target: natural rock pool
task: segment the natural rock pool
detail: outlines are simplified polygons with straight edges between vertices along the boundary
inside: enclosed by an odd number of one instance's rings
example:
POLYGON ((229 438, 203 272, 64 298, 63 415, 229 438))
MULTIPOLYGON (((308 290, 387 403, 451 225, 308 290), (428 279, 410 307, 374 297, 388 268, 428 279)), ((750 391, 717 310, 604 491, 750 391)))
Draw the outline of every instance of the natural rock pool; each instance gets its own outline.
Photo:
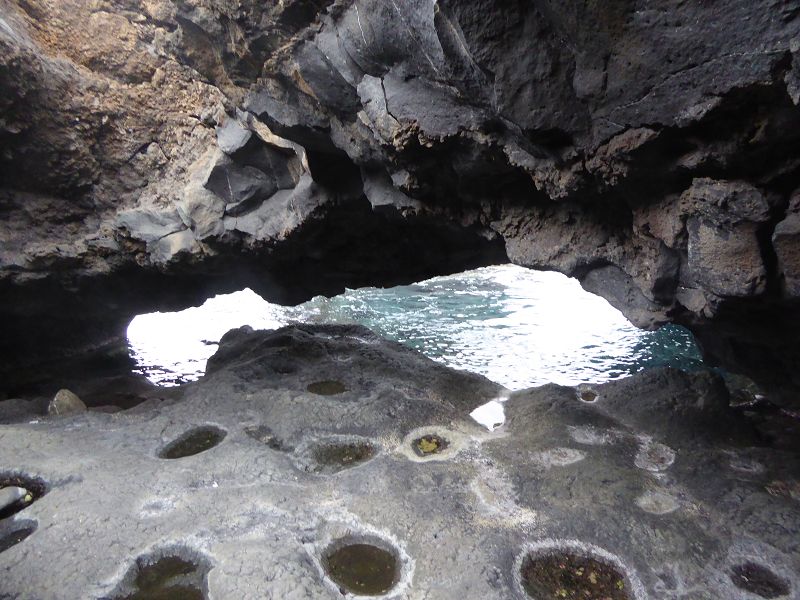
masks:
POLYGON ((203 306, 176 313, 157 313, 136 317, 127 330, 131 349, 139 370, 155 383, 170 385, 196 379, 204 373, 206 360, 215 352, 219 338, 229 329, 245 325, 268 330, 292 323, 359 323, 387 338, 401 342, 448 366, 476 372, 513 390, 549 383, 568 385, 612 381, 652 366, 671 366, 689 371, 702 365, 700 355, 691 333, 673 324, 651 333, 634 327, 606 301, 583 290, 577 281, 556 273, 535 271, 510 265, 479 269, 389 289, 367 288, 349 291, 331 299, 320 297, 296 307, 284 307, 268 303, 249 290, 210 299, 203 306))

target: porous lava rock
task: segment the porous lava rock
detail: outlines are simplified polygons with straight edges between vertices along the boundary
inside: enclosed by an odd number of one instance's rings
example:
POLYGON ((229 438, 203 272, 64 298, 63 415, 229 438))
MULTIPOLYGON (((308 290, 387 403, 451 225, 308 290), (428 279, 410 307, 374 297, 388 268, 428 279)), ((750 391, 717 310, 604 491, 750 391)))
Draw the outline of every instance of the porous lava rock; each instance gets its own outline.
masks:
MULTIPOLYGON (((9 597, 48 599, 147 597, 159 588, 191 584, 197 598, 303 598, 320 600, 343 597, 325 559, 344 545, 369 544, 391 554, 397 568, 387 599, 525 599, 520 579, 525 556, 570 554, 613 568, 615 596, 639 600, 680 597, 745 598, 748 590, 785 590, 792 599, 800 588, 800 497, 783 492, 796 485, 800 459, 796 449, 781 449, 762 437, 759 425, 746 413, 727 407, 727 392, 715 374, 656 370, 595 387, 599 396, 593 404, 580 401, 575 389, 552 385, 515 392, 505 402, 506 424, 490 432, 468 417, 474 407, 510 393, 480 376, 450 369, 358 326, 299 326, 267 332, 242 329, 226 334, 205 378, 178 388, 171 401, 149 401, 115 415, 93 411, 58 419, 19 415, 0 435, 0 470, 46 482, 48 492, 8 520, 0 521, 0 539, 10 526, 32 525, 35 532, 0 551, 1 593, 9 597), (334 440, 369 443, 375 452, 345 469, 310 469, 311 449, 334 440), (196 455, 166 460, 158 457, 165 444, 209 424, 227 433, 221 443, 196 455), (412 444, 421 434, 449 440, 446 450, 428 457, 417 456, 412 444), (334 378, 347 385, 343 394, 323 396, 307 391, 308 382, 334 378), (128 596, 135 583, 142 596, 128 596)), ((592 572, 587 567, 576 584, 591 584, 592 572)))
POLYGON ((0 309, 4 379, 12 387, 35 362, 121 344, 126 323, 138 312, 190 305, 213 293, 249 286, 268 299, 287 304, 361 285, 389 285, 507 260, 527 267, 560 270, 607 299, 643 328, 677 321, 694 331, 708 359, 757 379, 780 402, 796 403, 800 386, 797 191, 800 187, 800 8, 788 0, 734 0, 724 3, 666 1, 330 0, 319 1, 195 0, 0 0, 0 143, 0 309))

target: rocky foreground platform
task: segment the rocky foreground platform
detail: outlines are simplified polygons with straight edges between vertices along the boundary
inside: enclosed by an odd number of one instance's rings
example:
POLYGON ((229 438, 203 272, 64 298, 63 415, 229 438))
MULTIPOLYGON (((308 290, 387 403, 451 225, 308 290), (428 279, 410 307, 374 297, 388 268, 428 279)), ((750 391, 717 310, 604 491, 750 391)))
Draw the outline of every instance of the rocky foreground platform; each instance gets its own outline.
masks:
POLYGON ((0 483, 29 490, 33 499, 0 514, 0 598, 40 600, 92 598, 327 599, 368 595, 419 600, 549 598, 716 599, 800 598, 800 455, 769 437, 751 412, 730 409, 727 390, 716 375, 652 370, 619 382, 577 389, 551 385, 513 393, 478 376, 448 369, 360 327, 296 326, 266 333, 243 329, 227 333, 202 380, 159 395, 125 411, 92 410, 72 417, 52 418, 35 415, 39 405, 12 400, 0 402, 0 483), (469 412, 497 397, 505 397, 506 423, 490 432, 472 420, 469 412))

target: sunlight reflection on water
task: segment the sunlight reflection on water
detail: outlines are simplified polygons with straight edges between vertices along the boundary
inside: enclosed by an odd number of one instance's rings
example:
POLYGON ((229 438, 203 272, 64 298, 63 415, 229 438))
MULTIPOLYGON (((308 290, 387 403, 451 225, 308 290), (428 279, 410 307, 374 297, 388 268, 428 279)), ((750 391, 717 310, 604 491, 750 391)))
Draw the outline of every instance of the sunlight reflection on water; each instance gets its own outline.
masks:
POLYGON ((509 388, 518 389, 551 382, 566 385, 602 382, 617 379, 652 366, 671 366, 690 370, 702 366, 698 350, 689 331, 670 325, 654 333, 637 329, 603 299, 585 292, 576 281, 556 273, 540 272, 507 265, 436 278, 408 286, 385 289, 366 288, 352 291, 330 299, 319 297, 295 308, 271 305, 249 290, 210 299, 202 306, 175 313, 156 313, 135 317, 128 330, 129 342, 140 371, 158 384, 169 385, 195 379, 203 374, 206 360, 216 351, 216 343, 227 330, 247 324, 258 329, 270 329, 293 323, 360 323, 387 337, 405 344, 451 367, 477 372, 509 388))

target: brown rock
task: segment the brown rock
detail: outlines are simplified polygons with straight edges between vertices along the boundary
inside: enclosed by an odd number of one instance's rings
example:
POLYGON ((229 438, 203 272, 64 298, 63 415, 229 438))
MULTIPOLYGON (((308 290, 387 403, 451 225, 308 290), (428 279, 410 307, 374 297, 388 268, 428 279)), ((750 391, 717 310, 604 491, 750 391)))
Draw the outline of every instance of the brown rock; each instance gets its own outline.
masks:
POLYGON ((787 295, 793 297, 800 297, 800 213, 796 212, 790 214, 776 226, 772 239, 774 248, 778 258, 779 266, 784 277, 784 288, 787 295))
POLYGON ((696 282, 705 288, 720 296, 747 297, 763 293, 766 283, 766 272, 758 245, 755 225, 747 223, 728 228, 718 226, 704 219, 693 218, 689 221, 688 266, 696 282))
POLYGON ((86 412, 87 407, 79 397, 68 389, 62 389, 57 392, 55 396, 48 405, 47 411, 49 416, 69 416, 86 412))
MULTIPOLYGON (((13 386, 39 362, 108 346, 124 339, 125 325, 138 313, 197 304, 211 294, 249 286, 272 301, 290 303, 363 285, 393 285, 509 259, 525 266, 558 270, 581 279, 639 323, 652 327, 668 318, 690 327, 716 361, 780 386, 800 388, 798 303, 761 292, 779 288, 778 272, 761 261, 771 216, 786 204, 785 190, 800 185, 796 152, 800 131, 797 85, 800 20, 790 2, 766 11, 754 2, 678 2, 644 13, 632 2, 454 0, 394 2, 186 0, 100 1, 0 0, 0 328, 0 375, 13 386), (210 178, 223 150, 231 162, 210 178), (400 187, 409 200, 369 181, 400 187), (225 129, 233 118, 244 127, 239 131, 225 129)), ((776 230, 775 244, 789 295, 794 295, 794 224, 789 220, 776 230)))

